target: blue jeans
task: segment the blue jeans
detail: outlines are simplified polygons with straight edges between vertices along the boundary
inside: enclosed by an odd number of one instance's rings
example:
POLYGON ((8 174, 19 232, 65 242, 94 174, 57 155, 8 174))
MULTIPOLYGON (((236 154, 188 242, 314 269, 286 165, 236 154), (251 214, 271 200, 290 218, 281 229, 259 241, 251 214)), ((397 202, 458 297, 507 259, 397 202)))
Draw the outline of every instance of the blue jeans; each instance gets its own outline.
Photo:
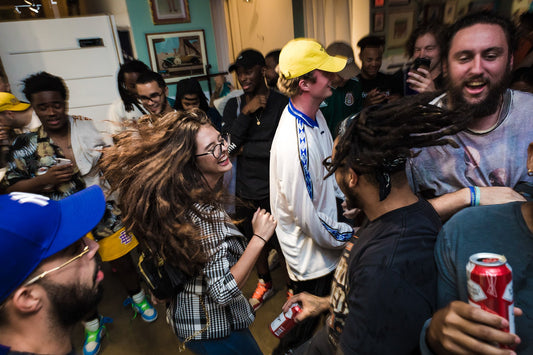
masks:
POLYGON ((219 339, 203 340, 193 340, 185 344, 187 348, 196 354, 201 355, 207 354, 228 355, 238 354, 255 355, 261 355, 263 354, 260 349, 249 329, 235 330, 227 337, 219 339))

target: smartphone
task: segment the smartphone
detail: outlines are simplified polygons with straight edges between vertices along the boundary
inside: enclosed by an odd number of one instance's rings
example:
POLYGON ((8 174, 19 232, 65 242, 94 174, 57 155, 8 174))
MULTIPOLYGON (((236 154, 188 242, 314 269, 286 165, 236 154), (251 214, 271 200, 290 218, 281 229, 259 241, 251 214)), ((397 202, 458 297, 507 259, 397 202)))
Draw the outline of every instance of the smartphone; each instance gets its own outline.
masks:
POLYGON ((56 164, 54 165, 59 166, 61 166, 69 164, 71 164, 71 160, 70 159, 60 158, 56 158, 56 164))
POLYGON ((422 67, 428 70, 429 70, 431 62, 432 61, 428 58, 422 58, 418 57, 420 58, 416 58, 413 63, 413 71, 415 71, 420 67, 422 67))

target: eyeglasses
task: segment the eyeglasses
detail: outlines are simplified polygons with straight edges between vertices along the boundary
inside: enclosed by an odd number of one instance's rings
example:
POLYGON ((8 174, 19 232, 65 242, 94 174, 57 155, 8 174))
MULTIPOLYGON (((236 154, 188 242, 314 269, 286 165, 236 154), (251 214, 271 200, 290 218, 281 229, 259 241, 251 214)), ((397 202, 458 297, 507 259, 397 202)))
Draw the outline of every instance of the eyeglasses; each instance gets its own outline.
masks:
POLYGON ((161 93, 153 93, 149 95, 151 96, 137 96, 140 101, 142 102, 146 102, 150 101, 155 102, 160 100, 162 95, 163 95, 163 92, 159 92, 161 93))
POLYGON ((79 259, 89 252, 89 247, 82 238, 80 242, 83 246, 82 250, 80 253, 69 260, 58 266, 49 270, 45 271, 23 284, 23 286, 27 286, 32 284, 40 280, 49 274, 56 271, 61 269, 62 268, 79 259))
POLYGON ((208 152, 200 154, 194 155, 197 157, 203 156, 207 155, 212 154, 215 159, 219 159, 222 155, 224 146, 229 146, 231 143, 231 139, 230 134, 227 133, 222 135, 219 138, 219 143, 213 146, 208 152))

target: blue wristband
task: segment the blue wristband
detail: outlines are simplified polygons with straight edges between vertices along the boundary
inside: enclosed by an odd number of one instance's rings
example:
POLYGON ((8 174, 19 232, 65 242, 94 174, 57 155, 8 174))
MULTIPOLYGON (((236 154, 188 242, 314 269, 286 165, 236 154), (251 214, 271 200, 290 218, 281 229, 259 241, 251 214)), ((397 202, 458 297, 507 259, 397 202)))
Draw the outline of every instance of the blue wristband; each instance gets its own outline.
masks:
POLYGON ((480 204, 480 188, 478 186, 474 186, 475 194, 475 202, 474 206, 479 206, 480 204))
POLYGON ((474 186, 468 186, 468 187, 470 191, 470 206, 475 206, 476 196, 476 191, 474 186))

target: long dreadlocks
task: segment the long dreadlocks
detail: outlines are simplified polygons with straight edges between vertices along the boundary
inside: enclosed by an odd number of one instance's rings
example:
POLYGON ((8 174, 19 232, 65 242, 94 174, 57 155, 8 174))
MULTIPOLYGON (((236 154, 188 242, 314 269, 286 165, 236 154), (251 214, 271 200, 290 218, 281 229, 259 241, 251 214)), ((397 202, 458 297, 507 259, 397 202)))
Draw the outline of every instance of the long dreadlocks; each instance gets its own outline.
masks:
POLYGON ((384 200, 390 191, 390 174, 404 170, 407 159, 413 156, 411 149, 430 146, 450 144, 455 147, 459 147, 453 140, 444 136, 452 135, 466 128, 471 116, 459 109, 451 111, 429 104, 436 94, 419 94, 413 97, 405 98, 383 106, 375 106, 367 108, 360 113, 349 118, 341 128, 340 137, 336 147, 334 158, 328 165, 329 175, 333 174, 340 166, 351 168, 358 174, 366 174, 380 186, 380 200, 384 200))

